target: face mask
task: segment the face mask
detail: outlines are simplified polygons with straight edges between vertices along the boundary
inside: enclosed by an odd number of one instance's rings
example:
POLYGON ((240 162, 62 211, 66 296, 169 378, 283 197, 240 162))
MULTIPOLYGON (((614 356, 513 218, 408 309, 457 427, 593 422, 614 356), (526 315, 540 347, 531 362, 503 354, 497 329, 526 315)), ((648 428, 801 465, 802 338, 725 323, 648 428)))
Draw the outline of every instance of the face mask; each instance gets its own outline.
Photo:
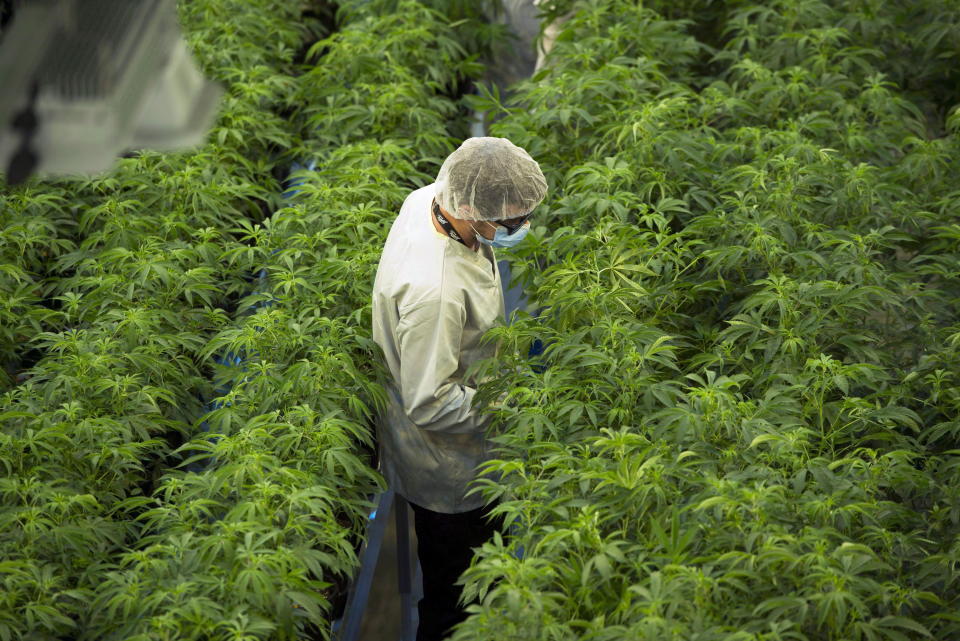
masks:
POLYGON ((505 227, 497 225, 496 228, 495 237, 491 240, 475 232, 476 237, 479 242, 497 248, 510 248, 516 246, 526 236, 530 229, 530 223, 528 222, 511 234, 510 235, 505 227))

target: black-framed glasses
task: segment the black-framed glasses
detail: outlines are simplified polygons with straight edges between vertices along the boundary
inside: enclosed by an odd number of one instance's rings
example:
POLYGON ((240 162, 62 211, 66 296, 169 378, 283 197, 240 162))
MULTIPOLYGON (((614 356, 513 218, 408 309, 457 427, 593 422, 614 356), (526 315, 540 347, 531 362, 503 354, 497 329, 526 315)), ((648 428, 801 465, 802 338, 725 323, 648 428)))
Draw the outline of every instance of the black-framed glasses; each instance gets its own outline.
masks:
MULTIPOLYGON (((533 211, 526 213, 516 224, 508 224, 502 220, 492 221, 492 222, 500 225, 507 229, 508 235, 511 235, 520 229, 530 218, 533 214, 533 211)), ((438 202, 434 199, 432 203, 433 212, 437 216, 443 216, 438 202)), ((483 221, 491 224, 491 221, 483 221)))
POLYGON ((509 235, 511 235, 521 228, 530 218, 534 212, 531 211, 522 217, 518 223, 511 225, 503 221, 494 221, 507 229, 509 235))

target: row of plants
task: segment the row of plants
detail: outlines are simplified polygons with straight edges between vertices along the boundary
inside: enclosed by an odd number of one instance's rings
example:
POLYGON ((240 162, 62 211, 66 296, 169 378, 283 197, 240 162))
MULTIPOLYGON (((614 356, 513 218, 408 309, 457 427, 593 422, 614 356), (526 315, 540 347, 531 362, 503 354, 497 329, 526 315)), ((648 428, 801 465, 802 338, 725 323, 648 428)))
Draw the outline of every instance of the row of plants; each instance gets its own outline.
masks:
MULTIPOLYGON (((814 25, 829 29, 840 28, 859 47, 879 53, 872 58, 873 66, 887 75, 914 104, 930 117, 932 126, 942 125, 949 108, 960 101, 957 60, 960 55, 960 4, 953 0, 841 0, 798 2, 782 7, 739 0, 720 2, 713 0, 683 0, 668 2, 654 0, 645 4, 667 18, 688 21, 688 30, 704 47, 699 57, 698 69, 713 74, 723 71, 712 56, 729 45, 733 27, 737 29, 740 50, 767 27, 779 25, 794 36, 783 40, 770 52, 788 59, 794 54, 796 44, 804 37, 802 31, 814 25), (778 9, 786 10, 786 14, 777 14, 778 9)), ((568 10, 574 0, 553 0, 547 7, 553 12, 568 10)))
POLYGON ((7 389, 13 384, 27 354, 28 338, 44 331, 56 313, 42 304, 41 287, 42 273, 46 265, 74 246, 70 238, 72 223, 64 194, 50 189, 36 189, 14 194, 0 192, 0 305, 0 389, 7 389))
POLYGON ((510 401, 493 409, 499 459, 486 467, 500 479, 476 484, 520 528, 483 546, 464 578, 466 598, 481 598, 453 639, 851 639, 868 641, 955 638, 960 632, 960 594, 956 588, 960 543, 959 385, 958 193, 952 179, 960 169, 960 112, 955 105, 940 119, 911 100, 923 87, 904 92, 887 74, 897 65, 859 31, 836 24, 864 24, 871 4, 786 0, 763 4, 728 3, 708 45, 693 12, 665 15, 625 0, 595 0, 547 7, 559 13, 573 9, 547 65, 505 104, 492 92, 473 103, 498 117, 491 131, 527 148, 545 170, 551 189, 530 237, 512 256, 512 269, 543 314, 492 331, 506 349, 474 371, 493 378, 480 392, 488 400, 508 392, 510 401), (535 362, 525 357, 538 339, 548 346, 535 362))
POLYGON ((249 312, 222 326, 199 350, 204 363, 223 353, 238 355, 232 364, 215 366, 214 386, 227 390, 200 419, 207 427, 178 449, 183 461, 165 472, 152 495, 137 500, 138 539, 131 549, 105 565, 81 639, 272 639, 329 638, 336 606, 358 565, 356 552, 362 542, 374 493, 383 489, 383 478, 371 467, 372 417, 383 407, 382 372, 371 338, 370 292, 381 248, 392 221, 410 189, 427 184, 467 127, 454 97, 480 67, 457 41, 477 36, 473 20, 454 22, 420 2, 342 2, 335 32, 311 46, 293 84, 290 119, 297 129, 286 153, 316 168, 295 172, 285 201, 261 221, 244 222, 239 235, 227 241, 219 257, 229 268, 262 275, 256 290, 240 299, 238 309, 249 312))
POLYGON ((290 162, 282 156, 294 133, 282 113, 291 105, 296 55, 322 32, 321 15, 311 15, 308 3, 201 2, 181 6, 185 34, 205 71, 228 89, 210 143, 196 151, 171 154, 144 152, 119 160, 114 171, 92 178, 36 179, 0 194, 0 250, 4 267, 2 357, 11 375, 4 379, 0 415, 4 478, 0 482, 0 581, 0 639, 75 639, 86 627, 95 590, 106 578, 111 564, 141 536, 137 517, 162 471, 179 458, 173 452, 191 433, 212 386, 202 350, 228 323, 237 299, 249 288, 247 265, 226 263, 221 257, 241 235, 243 220, 260 220, 279 198, 278 171, 290 162))

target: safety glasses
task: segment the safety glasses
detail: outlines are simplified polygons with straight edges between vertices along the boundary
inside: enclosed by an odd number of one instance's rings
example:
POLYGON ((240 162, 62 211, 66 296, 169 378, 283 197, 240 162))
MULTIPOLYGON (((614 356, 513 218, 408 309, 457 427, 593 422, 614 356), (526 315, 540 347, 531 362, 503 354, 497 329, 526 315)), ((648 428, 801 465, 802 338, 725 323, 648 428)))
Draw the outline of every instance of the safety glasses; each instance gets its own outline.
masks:
MULTIPOLYGON (((511 235, 517 231, 529 220, 533 213, 533 210, 523 216, 518 223, 512 224, 508 224, 503 221, 484 221, 491 225, 495 223, 500 225, 507 229, 507 234, 511 235)), ((441 208, 435 199, 431 205, 436 216, 442 216, 441 208)))
POLYGON ((511 225, 503 221, 494 221, 498 224, 502 226, 507 229, 508 235, 511 235, 521 228, 529 219, 533 213, 532 211, 522 217, 518 223, 511 225))

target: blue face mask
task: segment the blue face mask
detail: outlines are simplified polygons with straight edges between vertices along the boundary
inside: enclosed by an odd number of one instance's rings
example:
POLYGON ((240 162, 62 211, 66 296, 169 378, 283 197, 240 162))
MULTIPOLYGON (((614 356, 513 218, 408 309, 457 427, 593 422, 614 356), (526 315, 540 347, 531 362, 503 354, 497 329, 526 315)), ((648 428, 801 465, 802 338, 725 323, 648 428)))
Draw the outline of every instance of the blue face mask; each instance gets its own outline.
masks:
POLYGON ((530 229, 530 224, 528 222, 511 234, 505 227, 497 225, 496 228, 495 237, 491 240, 475 232, 476 237, 479 242, 497 248, 510 248, 516 246, 526 236, 530 229))

